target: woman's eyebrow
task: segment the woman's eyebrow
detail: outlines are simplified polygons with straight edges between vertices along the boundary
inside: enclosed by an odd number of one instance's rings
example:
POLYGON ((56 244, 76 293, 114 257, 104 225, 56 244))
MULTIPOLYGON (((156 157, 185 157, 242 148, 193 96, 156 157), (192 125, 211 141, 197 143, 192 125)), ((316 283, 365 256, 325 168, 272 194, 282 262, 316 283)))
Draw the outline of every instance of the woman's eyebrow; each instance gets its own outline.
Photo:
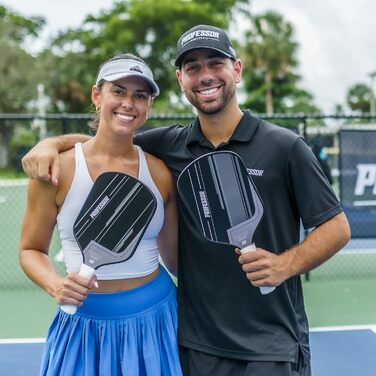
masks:
MULTIPOLYGON (((118 87, 124 90, 128 90, 128 88, 127 87, 120 84, 113 84, 113 87, 118 87)), ((137 92, 141 92, 150 94, 150 92, 146 89, 141 88, 139 89, 134 90, 137 92)))

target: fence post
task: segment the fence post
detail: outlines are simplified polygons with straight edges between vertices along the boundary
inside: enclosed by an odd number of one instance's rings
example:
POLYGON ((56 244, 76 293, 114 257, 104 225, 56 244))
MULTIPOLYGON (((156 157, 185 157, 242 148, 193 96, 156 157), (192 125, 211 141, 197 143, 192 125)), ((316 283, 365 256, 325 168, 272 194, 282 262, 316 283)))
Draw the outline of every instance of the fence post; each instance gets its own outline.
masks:
POLYGON ((66 114, 61 114, 62 128, 62 134, 64 134, 68 133, 68 127, 67 118, 66 114))

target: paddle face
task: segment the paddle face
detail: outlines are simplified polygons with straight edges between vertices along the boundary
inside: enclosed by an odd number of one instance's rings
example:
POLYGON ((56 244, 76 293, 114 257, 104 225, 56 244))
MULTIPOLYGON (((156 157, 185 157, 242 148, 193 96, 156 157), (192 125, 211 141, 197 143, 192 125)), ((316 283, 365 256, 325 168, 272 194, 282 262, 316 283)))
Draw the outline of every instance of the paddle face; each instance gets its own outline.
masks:
POLYGON ((251 244, 254 232, 263 215, 263 206, 260 198, 253 184, 241 159, 237 154, 227 151, 220 151, 207 154, 195 160, 184 169, 180 175, 177 182, 178 192, 194 220, 201 230, 203 235, 210 241, 231 244, 242 249, 251 244))
POLYGON ((84 263, 95 269, 101 266, 125 261, 131 257, 136 249, 156 209, 157 204, 154 194, 139 180, 131 176, 117 172, 106 172, 99 176, 95 182, 74 224, 73 233, 78 244, 83 254, 84 263))

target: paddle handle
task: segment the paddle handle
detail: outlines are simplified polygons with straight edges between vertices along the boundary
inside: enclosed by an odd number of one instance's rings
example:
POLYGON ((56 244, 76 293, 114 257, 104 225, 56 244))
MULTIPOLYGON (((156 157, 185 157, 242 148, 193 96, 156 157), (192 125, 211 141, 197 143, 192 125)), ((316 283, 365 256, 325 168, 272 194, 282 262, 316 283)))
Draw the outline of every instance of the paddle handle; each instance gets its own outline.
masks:
MULTIPOLYGON (((82 264, 79 273, 79 275, 84 277, 89 280, 91 279, 95 272, 95 269, 94 269, 89 266, 85 264, 82 264)), ((72 315, 76 313, 77 309, 77 306, 73 305, 64 305, 60 308, 65 312, 72 315)))
MULTIPOLYGON (((264 295, 268 294, 275 290, 275 286, 263 286, 261 287, 260 288, 260 292, 264 295)), ((241 254, 243 254, 257 250, 256 249, 256 247, 254 243, 253 243, 248 246, 240 250, 241 254)))

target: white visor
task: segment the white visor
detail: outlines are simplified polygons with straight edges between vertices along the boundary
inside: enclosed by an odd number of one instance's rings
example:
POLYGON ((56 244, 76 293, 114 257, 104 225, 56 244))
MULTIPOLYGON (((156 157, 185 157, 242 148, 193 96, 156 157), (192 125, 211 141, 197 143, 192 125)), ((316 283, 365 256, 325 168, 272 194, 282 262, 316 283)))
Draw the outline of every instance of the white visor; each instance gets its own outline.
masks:
POLYGON ((154 80, 152 71, 148 66, 141 62, 136 60, 122 58, 124 59, 119 59, 110 61, 106 63, 101 67, 97 77, 96 83, 97 87, 102 80, 105 80, 111 82, 124 78, 134 76, 140 77, 144 79, 150 86, 152 91, 152 96, 159 96, 160 91, 158 86, 154 80))

